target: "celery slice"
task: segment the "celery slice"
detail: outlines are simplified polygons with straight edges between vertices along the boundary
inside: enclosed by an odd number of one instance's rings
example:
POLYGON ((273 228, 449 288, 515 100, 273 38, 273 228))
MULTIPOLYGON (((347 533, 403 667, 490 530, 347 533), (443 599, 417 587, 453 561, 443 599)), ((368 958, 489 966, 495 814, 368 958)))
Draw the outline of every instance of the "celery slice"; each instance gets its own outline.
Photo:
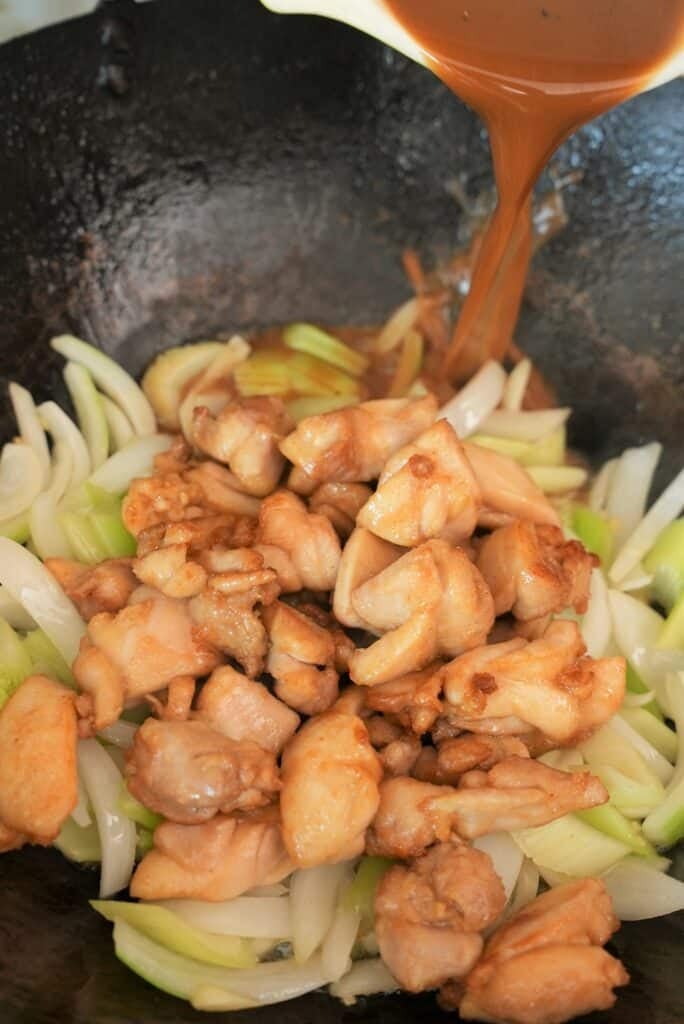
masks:
POLYGON ((77 560, 86 564, 95 564, 104 560, 108 557, 108 553, 98 536, 88 515, 76 512, 63 512, 59 518, 60 524, 65 534, 77 560))
POLYGON ((548 494, 560 494, 576 490, 584 486, 588 478, 588 472, 580 466, 541 466, 527 465, 527 472, 540 489, 548 494))
POLYGON ((4 619, 0 619, 0 708, 3 705, 32 671, 32 664, 20 638, 4 619))
POLYGON ((600 875, 619 861, 630 852, 630 846, 593 827, 574 814, 568 814, 546 825, 512 832, 512 836, 526 855, 540 868, 574 877, 591 877, 600 875))
POLYGON ((283 332, 283 341, 287 348, 311 355, 354 376, 362 376, 369 364, 368 358, 356 351, 333 336, 312 324, 304 323, 294 323, 285 328, 283 332))
MULTIPOLYGON (((644 693, 648 692, 649 688, 641 678, 629 661, 626 661, 626 688, 629 692, 636 693, 644 693)), ((658 720, 663 721, 664 717, 662 710, 656 699, 646 704, 644 709, 658 720)))
POLYGON ((136 859, 140 860, 153 849, 154 843, 154 834, 152 830, 137 825, 136 832, 136 859))
POLYGON ((133 796, 128 789, 126 782, 123 779, 118 800, 118 809, 130 819, 140 825, 149 830, 154 830, 164 820, 162 816, 151 811, 133 796))
POLYGON ((34 672, 45 674, 60 681, 66 685, 75 686, 74 679, 70 668, 60 652, 46 634, 40 629, 35 629, 28 632, 23 640, 23 646, 31 661, 34 672))
POLYGON ((643 857, 656 857, 656 850, 644 837, 639 825, 623 816, 617 809, 609 804, 575 812, 579 819, 594 828, 626 845, 637 855, 643 857))
POLYGON ((310 397, 306 396, 292 400, 286 403, 287 410, 293 420, 297 423, 311 416, 320 415, 353 405, 358 404, 358 398, 354 396, 349 396, 333 395, 335 396, 310 397))
POLYGON ((76 824, 73 817, 69 817, 63 824, 59 834, 53 844, 67 858, 77 863, 94 863, 101 861, 101 849, 98 830, 94 821, 89 825, 83 828, 76 824))
POLYGON ((195 928, 168 909, 155 905, 109 900, 91 900, 91 906, 110 922, 123 921, 172 952, 199 962, 224 967, 250 967, 257 963, 251 944, 248 940, 233 936, 220 936, 195 928))
POLYGON ((108 557, 118 558, 135 556, 137 547, 135 539, 124 526, 121 514, 121 503, 109 510, 97 510, 92 513, 90 521, 96 536, 107 553, 108 557))
POLYGON ((620 712, 621 717, 637 732, 662 754, 669 762, 675 763, 677 758, 678 746, 677 734, 660 719, 654 715, 650 704, 645 707, 633 708, 623 707, 620 712))
POLYGON ((611 557, 614 540, 614 533, 611 523, 601 514, 582 504, 575 504, 572 509, 571 526, 573 531, 584 545, 587 550, 596 555, 604 566, 608 565, 611 557))
POLYGON ((374 902, 377 886, 388 869, 393 865, 394 861, 389 858, 374 856, 366 856, 361 859, 353 880, 344 893, 341 903, 344 908, 357 913, 361 915, 364 925, 371 927, 374 920, 374 902))
POLYGON ((669 524, 660 534, 654 545, 643 560, 644 568, 654 575, 652 590, 655 598, 668 612, 684 592, 684 517, 669 524))
POLYGON ((422 365, 424 344, 422 335, 412 328, 407 333, 404 339, 394 375, 387 393, 387 398, 400 398, 406 395, 419 373, 422 365))

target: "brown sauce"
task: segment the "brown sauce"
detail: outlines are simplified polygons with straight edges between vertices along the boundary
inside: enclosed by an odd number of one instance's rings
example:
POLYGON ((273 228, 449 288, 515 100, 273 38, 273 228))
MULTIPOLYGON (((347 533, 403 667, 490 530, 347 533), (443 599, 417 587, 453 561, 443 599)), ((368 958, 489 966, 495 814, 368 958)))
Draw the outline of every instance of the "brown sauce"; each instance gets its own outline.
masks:
POLYGON ((579 126, 648 87, 657 70, 684 47, 684 0, 384 0, 388 8, 420 45, 433 71, 461 98, 480 114, 488 127, 499 200, 482 242, 470 288, 445 358, 445 371, 454 381, 466 378, 488 358, 503 359, 511 343, 532 248, 531 193, 539 174, 556 148, 579 126))

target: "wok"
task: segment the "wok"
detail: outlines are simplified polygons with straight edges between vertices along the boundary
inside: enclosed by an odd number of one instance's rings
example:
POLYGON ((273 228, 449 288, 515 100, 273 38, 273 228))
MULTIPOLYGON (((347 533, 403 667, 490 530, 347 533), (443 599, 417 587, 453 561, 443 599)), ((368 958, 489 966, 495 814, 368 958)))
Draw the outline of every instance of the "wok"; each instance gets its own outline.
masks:
MULTIPOLYGON (((377 323, 408 294, 399 259, 402 247, 415 246, 427 262, 445 257, 455 244, 461 216, 444 183, 465 171, 472 194, 491 183, 486 141, 479 122, 424 70, 344 27, 311 18, 280 18, 266 13, 256 0, 168 0, 154 4, 106 3, 92 15, 7 44, 0 51, 0 374, 28 385, 38 400, 61 392, 59 368, 45 344, 50 334, 68 330, 97 343, 136 373, 165 345, 300 317, 330 323, 377 323)), ((576 411, 572 441, 600 459, 632 443, 656 437, 666 444, 661 483, 683 462, 684 396, 682 285, 684 278, 684 81, 679 81, 631 102, 583 130, 563 148, 556 161, 560 173, 581 167, 584 181, 566 191, 570 225, 535 258, 517 338, 576 411)), ((6 1024, 121 1024, 218 1020, 154 990, 114 960, 109 927, 86 906, 96 891, 95 873, 68 865, 55 851, 32 848, 0 858, 0 1019, 6 1024)), ((633 976, 614 1011, 591 1020, 629 1024, 670 1024, 684 1019, 684 922, 681 916, 623 927, 614 944, 633 976)), ((293 1003, 237 1016, 237 1020, 305 1024, 442 1020, 431 996, 378 998, 348 1009, 321 993, 293 1003)), ((12 429, 5 401, 0 428, 6 437, 12 429)))

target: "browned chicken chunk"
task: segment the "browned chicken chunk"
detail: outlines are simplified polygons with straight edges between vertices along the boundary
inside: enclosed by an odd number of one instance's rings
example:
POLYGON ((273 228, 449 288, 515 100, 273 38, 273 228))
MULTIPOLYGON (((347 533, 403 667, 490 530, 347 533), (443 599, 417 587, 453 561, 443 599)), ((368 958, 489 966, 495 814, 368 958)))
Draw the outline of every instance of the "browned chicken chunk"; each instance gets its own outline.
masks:
POLYGON ((480 933, 500 917, 506 901, 503 885, 487 855, 470 847, 443 843, 436 846, 407 866, 394 866, 381 878, 375 898, 375 927, 382 958, 403 989, 414 992, 435 988, 448 980, 462 978, 473 968, 482 951, 483 941, 480 933))
POLYGON ((457 544, 471 536, 476 525, 481 494, 471 467, 456 433, 446 420, 440 420, 410 444, 400 449, 387 461, 380 476, 376 492, 370 497, 357 516, 357 523, 390 542, 407 547, 413 547, 432 538, 440 538, 457 544))
POLYGON ((493 595, 497 617, 511 610, 517 619, 528 621, 572 607, 578 613, 585 613, 587 605, 591 572, 598 560, 577 541, 565 541, 559 528, 520 520, 498 529, 481 542, 477 556, 477 565, 493 595))
POLYGON ((547 498, 520 464, 506 456, 472 443, 464 442, 463 446, 481 492, 482 504, 478 519, 479 525, 492 528, 500 526, 513 519, 527 520, 541 524, 560 525, 557 513, 547 498))
POLYGON ((341 556, 340 542, 334 528, 325 516, 308 511, 302 500, 290 492, 282 490, 276 492, 263 501, 260 511, 257 550, 261 552, 266 565, 271 566, 277 572, 282 590, 287 592, 304 589, 315 591, 329 591, 334 588, 341 556))
POLYGON ((266 808, 248 815, 218 816, 203 824, 187 825, 164 822, 154 831, 154 847, 140 863, 131 881, 130 892, 134 898, 153 900, 182 898, 212 901, 222 901, 234 898, 255 887, 278 882, 292 872, 293 866, 283 844, 277 808, 266 808))
POLYGON ((229 466, 244 492, 261 497, 266 496, 276 487, 286 464, 278 446, 293 426, 281 399, 271 397, 256 397, 233 400, 215 416, 204 405, 195 409, 193 415, 193 439, 200 451, 229 466))
POLYGON ((67 595, 73 602, 82 616, 87 621, 100 612, 117 612, 125 606, 138 583, 132 569, 132 560, 123 558, 107 560, 91 567, 75 561, 59 558, 47 558, 45 564, 67 595))
POLYGON ((319 485, 309 499, 309 508, 313 512, 326 516, 334 527, 341 538, 346 539, 353 531, 355 527, 357 514, 372 494, 370 487, 360 483, 340 483, 330 482, 319 485))
POLYGON ((619 926, 603 883, 596 879, 583 879, 565 884, 538 897, 501 926, 488 941, 483 957, 468 977, 459 1007, 460 1017, 503 1024, 558 1024, 593 1011, 611 1008, 615 1001, 614 987, 627 984, 629 978, 621 963, 601 948, 619 926))
POLYGON ((419 780, 438 784, 457 785, 462 775, 467 772, 476 769, 488 770, 500 761, 512 756, 521 757, 529 757, 529 751, 523 742, 515 736, 500 736, 481 734, 465 734, 444 740, 436 747, 423 747, 413 770, 413 775, 419 780))
POLYGON ((52 843, 76 804, 78 787, 76 762, 77 722, 73 692, 42 674, 26 678, 0 710, 0 823, 3 827, 0 841, 6 850, 21 845, 21 840, 44 845, 52 843))
POLYGON ((236 809, 244 810, 268 804, 279 789, 278 771, 273 753, 265 750, 248 740, 236 741, 230 739, 199 721, 175 722, 161 722, 149 717, 136 731, 133 745, 127 756, 126 774, 130 792, 148 808, 179 824, 192 824, 205 821, 219 812, 227 814, 236 809))
POLYGON ((217 546, 229 548, 251 546, 255 539, 257 528, 257 519, 251 516, 230 514, 211 514, 198 516, 178 522, 166 523, 159 523, 144 530, 137 535, 137 554, 140 559, 159 548, 181 544, 187 547, 188 556, 194 559, 200 559, 203 553, 217 546))
POLYGON ((278 754, 294 734, 300 722, 299 716, 275 696, 262 684, 250 679, 228 666, 224 666, 215 670, 202 688, 198 697, 196 717, 223 735, 235 741, 252 740, 265 750, 278 754))
POLYGON ((363 851, 366 829, 376 812, 379 799, 378 785, 383 772, 380 762, 369 741, 365 725, 359 717, 329 710, 306 723, 285 748, 282 764, 281 810, 285 845, 296 867, 307 867, 350 859, 363 851))
POLYGON ((204 568, 196 562, 188 559, 188 545, 180 543, 166 545, 134 560, 133 571, 141 582, 156 589, 171 598, 188 598, 196 595, 206 586, 207 574, 204 568))
POLYGON ((380 474, 388 458, 401 447, 411 442, 433 422, 437 411, 437 400, 431 395, 416 399, 391 399, 369 401, 356 406, 304 419, 279 446, 283 454, 316 485, 326 482, 362 482, 376 479, 380 474))
POLYGON ((409 673, 386 683, 369 688, 366 693, 365 706, 370 709, 393 716, 401 725, 418 735, 422 735, 430 729, 442 710, 442 703, 440 698, 442 681, 439 671, 441 663, 436 662, 419 672, 409 673))
POLYGON ((306 715, 320 714, 331 706, 338 696, 338 673, 334 667, 335 655, 335 643, 331 633, 298 610, 278 601, 264 611, 264 620, 269 634, 270 644, 265 670, 275 679, 275 691, 278 697, 292 708, 306 715))

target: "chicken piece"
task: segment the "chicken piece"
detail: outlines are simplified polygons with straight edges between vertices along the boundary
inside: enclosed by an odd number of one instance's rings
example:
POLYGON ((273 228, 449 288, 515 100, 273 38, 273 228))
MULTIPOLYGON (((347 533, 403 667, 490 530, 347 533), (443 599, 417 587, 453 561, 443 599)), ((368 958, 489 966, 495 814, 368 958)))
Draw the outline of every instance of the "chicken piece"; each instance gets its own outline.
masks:
POLYGON ((329 710, 306 723, 293 738, 285 749, 282 762, 281 810, 285 845, 296 867, 308 867, 347 860, 359 855, 364 847, 365 831, 377 811, 382 767, 369 741, 367 730, 360 717, 329 710))
POLYGON ((366 529, 356 527, 344 547, 339 565, 333 598, 333 612, 337 621, 348 627, 365 629, 371 632, 378 632, 360 617, 353 604, 353 594, 364 583, 376 576, 402 556, 402 549, 379 538, 366 529))
POLYGON ((278 447, 293 425, 282 401, 273 397, 254 397, 233 400, 214 416, 208 408, 201 406, 194 409, 192 430, 194 443, 204 453, 229 466, 245 492, 263 498, 276 487, 285 467, 285 461, 278 447))
POLYGON ((329 591, 334 588, 341 556, 340 542, 332 525, 325 516, 309 512, 303 502, 291 492, 280 490, 271 495, 262 502, 259 518, 259 524, 256 549, 261 552, 267 565, 271 565, 278 572, 282 591, 287 592, 303 589, 315 591, 329 591), (287 571, 282 575, 278 564, 278 555, 272 563, 272 548, 279 549, 281 562, 285 554, 287 571))
POLYGON ((309 499, 309 508, 313 512, 326 516, 342 539, 348 538, 355 528, 357 514, 371 496, 372 492, 371 488, 362 483, 340 483, 330 482, 319 485, 309 499))
POLYGON ((367 688, 350 684, 344 688, 333 706, 333 710, 350 715, 364 716, 368 714, 365 703, 367 694, 370 692, 367 688))
POLYGON ((186 825, 164 822, 154 830, 154 847, 139 864, 130 884, 131 897, 148 900, 173 899, 194 899, 210 901, 222 901, 234 898, 258 886, 277 883, 292 872, 293 866, 283 844, 277 809, 271 807, 247 815, 217 816, 202 824, 186 825))
POLYGON ((529 757, 529 752, 525 744, 515 736, 498 736, 465 734, 458 737, 445 739, 437 748, 426 747, 422 748, 421 755, 415 764, 412 775, 419 780, 438 784, 457 785, 462 775, 474 769, 488 770, 500 761, 512 756, 529 757))
POLYGON ((371 743, 378 753, 385 775, 389 776, 410 775, 421 751, 420 739, 414 734, 393 725, 381 716, 374 716, 365 721, 371 743))
POLYGON ((250 679, 228 666, 224 666, 215 670, 202 688, 198 697, 196 717, 223 735, 234 741, 250 740, 256 743, 263 749, 278 755, 295 733, 300 723, 299 716, 282 702, 272 695, 264 685, 250 679))
POLYGON ((421 671, 410 673, 380 685, 374 686, 366 691, 365 707, 384 714, 391 714, 406 729, 423 736, 430 729, 442 710, 442 703, 440 699, 442 681, 439 671, 441 663, 436 662, 421 671))
POLYGON ((224 514, 258 517, 260 505, 259 499, 249 494, 245 494, 241 483, 233 473, 225 467, 209 460, 192 466, 184 474, 185 480, 199 485, 203 498, 203 507, 209 510, 219 511, 224 514))
POLYGON ((255 541, 257 526, 257 519, 250 516, 230 514, 213 514, 197 516, 174 523, 159 523, 144 530, 137 536, 137 556, 142 558, 151 552, 163 547, 182 543, 187 546, 188 555, 193 558, 198 558, 205 552, 217 546, 232 548, 249 547, 255 541))
POLYGON ((333 614, 315 603, 308 601, 298 601, 296 595, 292 600, 292 606, 328 632, 332 639, 334 647, 334 666, 339 674, 347 672, 350 660, 356 648, 353 641, 338 624, 333 614))
POLYGON ((389 457, 428 428, 435 418, 438 405, 433 395, 417 398, 375 400, 321 415, 309 417, 301 421, 296 428, 280 445, 281 452, 315 485, 327 482, 365 482, 378 478, 389 457))
POLYGON ((488 941, 483 957, 468 977, 459 1009, 462 1018, 514 1024, 558 1024, 591 1011, 610 1008, 615 1002, 614 987, 627 984, 629 977, 619 961, 607 954, 601 947, 619 927, 603 882, 597 879, 583 879, 565 884, 542 894, 502 925, 488 941))
POLYGON ((188 550, 187 544, 169 544, 134 560, 133 571, 141 582, 158 590, 169 598, 186 598, 194 596, 204 589, 207 581, 207 574, 204 568, 196 562, 187 560, 188 550))
POLYGON ((372 854, 405 858, 418 855, 436 841, 445 841, 453 837, 471 839, 496 831, 508 831, 544 824, 570 812, 603 804, 609 797, 599 779, 585 772, 569 773, 557 771, 529 758, 509 757, 498 763, 488 772, 473 771, 463 775, 458 788, 401 778, 385 781, 380 788, 380 805, 367 839, 367 851, 372 854))
POLYGON ((20 845, 19 839, 43 845, 51 844, 76 805, 78 792, 76 757, 77 723, 74 692, 43 675, 33 675, 25 679, 0 710, 0 822, 3 827, 3 846, 10 849, 20 845))
POLYGON ((453 655, 484 643, 494 621, 493 600, 479 572, 461 548, 451 546, 444 540, 431 540, 408 552, 376 576, 356 588, 351 598, 355 611, 378 632, 389 631, 371 647, 356 652, 350 661, 350 676, 359 684, 373 686, 423 668, 440 655, 453 655))
POLYGON ((192 704, 195 694, 196 682, 192 676, 182 675, 176 677, 169 682, 167 689, 166 703, 162 704, 155 698, 148 694, 147 700, 157 707, 158 714, 165 721, 185 721, 189 718, 192 704))
POLYGON ((551 623, 542 638, 528 643, 521 639, 477 648, 452 661, 441 670, 445 694, 454 724, 471 731, 498 731, 524 733, 536 728, 556 744, 569 745, 602 723, 616 711, 624 696, 624 660, 620 658, 593 659, 585 655, 585 648, 577 623, 558 620, 551 623))
POLYGON ((446 420, 439 420, 412 443, 396 452, 387 462, 379 479, 377 490, 358 513, 357 523, 390 542, 407 547, 414 547, 431 538, 440 538, 456 544, 470 537, 475 528, 481 499, 478 485, 462 446, 454 430, 446 420))
POLYGON ((562 531, 556 527, 519 520, 497 530, 482 541, 478 551, 476 563, 493 595, 497 617, 511 610, 517 619, 528 622, 571 607, 580 615, 587 609, 591 571, 598 562, 578 541, 564 541, 562 531))
POLYGON ((132 569, 132 560, 125 558, 107 560, 93 566, 61 558, 47 558, 45 564, 82 616, 87 621, 100 612, 117 612, 126 605, 131 594, 138 584, 132 569))
POLYGON ((246 810, 269 803, 279 788, 278 771, 273 753, 264 750, 251 741, 236 741, 229 739, 200 721, 161 722, 149 717, 136 731, 133 745, 127 756, 126 775, 130 792, 148 808, 179 824, 192 824, 208 820, 219 812, 227 814, 236 809, 246 810))
POLYGON ((403 989, 413 993, 434 988, 447 981, 464 977, 474 966, 482 951, 483 941, 480 932, 498 919, 506 903, 504 887, 487 855, 470 847, 443 843, 436 846, 408 866, 395 865, 380 879, 375 898, 375 928, 382 958, 403 989))
POLYGON ((463 447, 480 489, 482 500, 482 506, 478 519, 478 525, 493 528, 500 526, 513 519, 529 520, 535 523, 560 526, 558 515, 549 501, 521 465, 509 457, 469 442, 464 442, 463 447))
POLYGON ((185 480, 183 473, 169 472, 148 477, 133 479, 122 504, 122 518, 127 529, 136 537, 142 532, 159 524, 182 521, 192 514, 193 509, 200 509, 203 505, 204 495, 199 483, 185 480))
POLYGON ((269 634, 270 644, 265 670, 276 680, 275 689, 277 696, 289 706, 306 715, 320 714, 331 706, 338 697, 338 674, 333 665, 335 658, 335 643, 330 633, 296 609, 278 601, 264 611, 264 621, 269 634))
POLYGON ((251 549, 214 549, 203 556, 202 562, 211 572, 207 588, 191 599, 188 606, 191 617, 206 642, 235 658, 250 677, 261 674, 268 646, 268 638, 257 607, 263 608, 276 599, 280 590, 275 571, 264 566, 261 554, 251 549))

